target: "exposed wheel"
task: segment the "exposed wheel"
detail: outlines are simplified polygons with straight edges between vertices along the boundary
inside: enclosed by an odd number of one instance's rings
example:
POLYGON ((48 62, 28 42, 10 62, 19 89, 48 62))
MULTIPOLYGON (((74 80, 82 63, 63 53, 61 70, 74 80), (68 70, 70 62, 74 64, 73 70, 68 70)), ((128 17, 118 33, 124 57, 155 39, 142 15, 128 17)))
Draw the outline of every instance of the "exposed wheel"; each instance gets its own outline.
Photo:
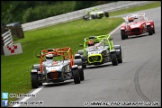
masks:
POLYGON ((155 26, 153 26, 153 33, 155 33, 155 26))
POLYGON ((86 65, 82 65, 82 66, 85 70, 86 66, 86 65))
POLYGON ((83 81, 84 79, 84 71, 81 67, 81 69, 79 69, 80 80, 83 81))
POLYGON ((71 72, 73 72, 74 82, 75 84, 79 84, 80 82, 79 70, 77 69, 76 69, 71 72))
POLYGON ((155 28, 153 28, 153 33, 155 33, 155 28))
POLYGON ((111 58, 113 66, 114 66, 118 65, 118 61, 117 58, 116 53, 112 53, 111 56, 111 58))
POLYGON ((38 88, 39 86, 38 81, 38 77, 37 73, 32 73, 31 76, 31 82, 32 88, 38 88))
POLYGON ((118 63, 122 63, 123 62, 122 57, 122 50, 120 46, 120 53, 118 57, 118 63))
POLYGON ((97 15, 91 15, 92 19, 96 19, 97 17, 97 15))
MULTIPOLYGON (((83 62, 85 62, 85 60, 84 57, 85 59, 84 54, 84 50, 78 50, 78 54, 80 54, 83 62)), ((82 67, 85 68, 86 68, 86 64, 82 64, 82 67)))
POLYGON ((128 38, 128 37, 125 32, 125 30, 121 30, 121 39, 123 40, 127 38, 128 38))
POLYGON ((108 17, 109 17, 109 13, 107 12, 105 12, 105 16, 108 17))
POLYGON ((148 26, 147 27, 149 35, 152 35, 153 33, 153 31, 150 25, 148 26))

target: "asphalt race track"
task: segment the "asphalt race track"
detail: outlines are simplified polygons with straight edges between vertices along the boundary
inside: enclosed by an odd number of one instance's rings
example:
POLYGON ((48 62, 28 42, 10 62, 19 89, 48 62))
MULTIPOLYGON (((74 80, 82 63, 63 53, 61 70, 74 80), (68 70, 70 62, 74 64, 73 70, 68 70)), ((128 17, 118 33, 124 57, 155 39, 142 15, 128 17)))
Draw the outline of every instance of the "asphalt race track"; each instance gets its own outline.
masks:
MULTIPOLYGON (((109 63, 97 67, 91 66, 84 70, 85 80, 80 83, 82 84, 74 84, 74 80, 70 80, 63 83, 55 84, 44 84, 42 89, 36 94, 36 97, 30 98, 25 102, 38 102, 42 100, 43 104, 35 105, 35 107, 44 107, 42 106, 51 107, 57 107, 61 106, 66 107, 75 107, 73 106, 82 107, 89 107, 96 106, 94 107, 107 106, 105 107, 114 106, 128 106, 133 103, 137 105, 143 105, 148 106, 149 104, 158 106, 157 105, 161 106, 161 7, 142 11, 140 12, 145 12, 148 19, 152 19, 155 23, 155 34, 151 35, 146 34, 139 36, 132 37, 125 40, 121 40, 120 31, 119 29, 111 35, 114 40, 114 44, 118 44, 122 46, 123 54, 123 62, 117 66, 113 66, 109 63), (102 102, 102 105, 97 104, 102 102)), ((20 105, 28 107, 34 105, 20 105)), ((35 90, 34 88, 30 93, 35 90)))

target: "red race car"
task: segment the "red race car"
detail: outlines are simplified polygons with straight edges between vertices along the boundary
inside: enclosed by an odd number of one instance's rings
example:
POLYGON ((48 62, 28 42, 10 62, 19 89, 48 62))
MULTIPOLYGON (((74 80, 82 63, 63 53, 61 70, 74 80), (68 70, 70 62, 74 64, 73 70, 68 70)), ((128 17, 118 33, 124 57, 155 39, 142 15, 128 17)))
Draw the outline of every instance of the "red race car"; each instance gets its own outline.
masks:
POLYGON ((137 35, 141 35, 139 34, 147 33, 147 31, 149 35, 153 35, 151 34, 155 33, 154 21, 153 20, 149 20, 147 19, 149 18, 145 17, 145 13, 142 13, 138 14, 132 14, 122 18, 126 21, 124 22, 126 23, 122 24, 121 29, 121 39, 123 40, 128 38, 128 36, 137 35))

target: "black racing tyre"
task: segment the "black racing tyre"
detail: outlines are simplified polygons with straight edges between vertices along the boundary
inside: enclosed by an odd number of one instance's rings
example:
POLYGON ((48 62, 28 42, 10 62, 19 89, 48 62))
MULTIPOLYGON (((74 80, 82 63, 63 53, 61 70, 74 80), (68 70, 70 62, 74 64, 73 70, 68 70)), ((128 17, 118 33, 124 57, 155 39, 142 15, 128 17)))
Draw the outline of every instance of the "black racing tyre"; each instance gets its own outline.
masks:
POLYGON ((39 87, 38 80, 38 74, 36 73, 32 73, 31 76, 31 82, 32 88, 38 88, 39 87))
POLYGON ((81 66, 85 69, 86 68, 86 64, 84 64, 81 66))
POLYGON ((122 63, 123 62, 122 57, 122 50, 120 46, 120 53, 118 57, 118 63, 122 63))
POLYGON ((42 86, 42 82, 38 82, 38 85, 41 86, 42 86))
POLYGON ((155 33, 155 26, 153 26, 153 33, 155 33))
POLYGON ((79 71, 80 70, 76 69, 72 71, 73 73, 74 83, 76 84, 80 84, 80 78, 79 71))
POLYGON ((121 39, 123 40, 127 38, 128 38, 128 37, 125 32, 125 30, 121 30, 121 39))
POLYGON ((97 17, 97 15, 91 15, 92 20, 93 19, 96 19, 97 17))
POLYGON ((152 35, 153 33, 153 31, 150 25, 148 26, 147 27, 149 35, 152 35))
POLYGON ((117 58, 116 53, 112 53, 111 55, 112 65, 114 66, 118 65, 118 62, 117 58))
POLYGON ((83 81, 84 79, 84 71, 81 67, 81 69, 79 69, 80 80, 83 81))
POLYGON ((109 17, 109 13, 107 12, 105 12, 105 16, 108 17, 109 17))

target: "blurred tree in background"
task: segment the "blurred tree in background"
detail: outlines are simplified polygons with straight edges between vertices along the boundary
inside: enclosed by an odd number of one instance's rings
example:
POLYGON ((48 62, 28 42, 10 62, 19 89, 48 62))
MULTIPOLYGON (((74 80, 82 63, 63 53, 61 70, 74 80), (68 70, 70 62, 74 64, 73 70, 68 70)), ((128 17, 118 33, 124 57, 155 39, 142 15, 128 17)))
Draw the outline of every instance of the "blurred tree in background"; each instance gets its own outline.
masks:
POLYGON ((38 20, 49 17, 57 15, 62 14, 69 12, 78 10, 90 7, 107 3, 113 2, 115 1, 1 1, 1 23, 6 24, 14 22, 17 22, 24 23, 33 21, 38 20))

